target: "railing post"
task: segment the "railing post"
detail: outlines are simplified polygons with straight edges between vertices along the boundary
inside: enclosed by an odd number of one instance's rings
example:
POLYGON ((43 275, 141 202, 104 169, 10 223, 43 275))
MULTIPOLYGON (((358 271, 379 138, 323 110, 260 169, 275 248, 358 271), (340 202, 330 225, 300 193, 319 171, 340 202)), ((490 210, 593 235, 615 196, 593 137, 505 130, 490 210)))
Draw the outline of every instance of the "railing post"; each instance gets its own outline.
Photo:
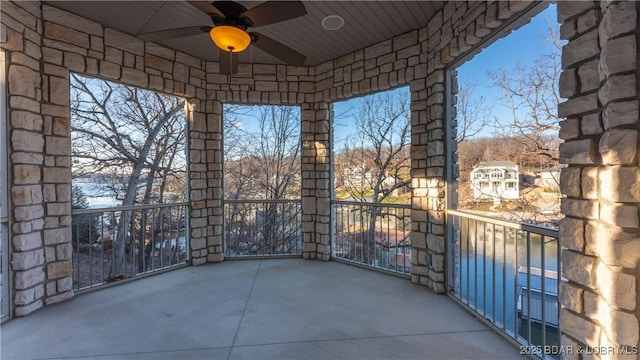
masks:
POLYGON ((143 273, 145 270, 144 258, 145 248, 145 241, 146 227, 147 223, 146 220, 147 214, 146 210, 141 210, 140 223, 140 235, 138 239, 138 254, 137 259, 138 273, 143 273))

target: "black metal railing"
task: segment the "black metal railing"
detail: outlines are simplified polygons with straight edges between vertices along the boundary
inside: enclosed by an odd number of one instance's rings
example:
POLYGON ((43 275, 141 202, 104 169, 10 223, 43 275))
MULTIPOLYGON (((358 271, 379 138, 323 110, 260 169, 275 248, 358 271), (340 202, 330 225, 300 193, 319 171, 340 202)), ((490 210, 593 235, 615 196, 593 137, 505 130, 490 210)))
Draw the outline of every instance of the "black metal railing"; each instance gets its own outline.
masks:
POLYGON ((188 203, 174 203, 116 207, 110 208, 74 210, 72 216, 73 278, 73 286, 76 291, 97 287, 108 283, 151 273, 186 264, 189 257, 189 250, 187 212, 188 203))
POLYGON ((230 258, 284 256, 302 256, 301 200, 224 200, 224 231, 225 257, 230 258))
POLYGON ((558 349, 560 345, 559 326, 559 284, 561 280, 558 234, 558 230, 534 225, 510 222, 461 211, 449 210, 447 216, 450 234, 448 287, 450 295, 491 324, 500 331, 524 346, 528 353, 543 358, 554 358, 553 352, 546 349, 558 349))
POLYGON ((410 213, 410 205, 347 201, 333 201, 332 208, 334 222, 333 226, 332 253, 333 258, 377 269, 405 275, 411 275, 411 249, 410 232, 411 228, 410 213))

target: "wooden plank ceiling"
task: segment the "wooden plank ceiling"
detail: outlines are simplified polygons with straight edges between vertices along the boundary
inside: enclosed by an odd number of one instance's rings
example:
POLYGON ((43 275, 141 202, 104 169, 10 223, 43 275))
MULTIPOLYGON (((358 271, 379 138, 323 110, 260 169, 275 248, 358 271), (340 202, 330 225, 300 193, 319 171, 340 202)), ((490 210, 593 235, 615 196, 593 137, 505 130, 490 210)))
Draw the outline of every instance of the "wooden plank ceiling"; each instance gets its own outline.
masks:
MULTIPOLYGON (((444 1, 304 1, 308 15, 283 22, 252 29, 283 43, 308 57, 305 65, 313 66, 406 32, 426 26, 430 18, 444 5, 444 1), (341 29, 333 31, 325 30, 321 24, 323 18, 328 15, 338 15, 344 18, 345 24, 341 29)), ((199 25, 208 26, 212 24, 209 17, 185 1, 45 1, 46 4, 62 9, 132 35, 167 29, 199 25)), ((219 52, 206 33, 177 39, 160 41, 158 43, 208 61, 218 61, 219 52)), ((251 46, 247 51, 241 53, 240 62, 248 62, 278 64, 283 62, 251 46)), ((256 6, 261 2, 237 1, 248 8, 256 6)))

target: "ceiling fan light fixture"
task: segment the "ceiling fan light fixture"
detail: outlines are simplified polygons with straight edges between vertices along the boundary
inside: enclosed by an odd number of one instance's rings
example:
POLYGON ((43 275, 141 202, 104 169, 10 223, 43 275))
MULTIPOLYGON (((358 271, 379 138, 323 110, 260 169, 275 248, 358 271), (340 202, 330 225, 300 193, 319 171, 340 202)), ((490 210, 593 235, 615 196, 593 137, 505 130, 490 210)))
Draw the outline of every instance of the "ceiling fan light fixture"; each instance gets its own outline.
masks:
POLYGON ((219 25, 212 28, 209 33, 212 40, 221 50, 232 52, 243 52, 251 43, 251 38, 249 34, 243 30, 237 27, 229 25, 219 25))

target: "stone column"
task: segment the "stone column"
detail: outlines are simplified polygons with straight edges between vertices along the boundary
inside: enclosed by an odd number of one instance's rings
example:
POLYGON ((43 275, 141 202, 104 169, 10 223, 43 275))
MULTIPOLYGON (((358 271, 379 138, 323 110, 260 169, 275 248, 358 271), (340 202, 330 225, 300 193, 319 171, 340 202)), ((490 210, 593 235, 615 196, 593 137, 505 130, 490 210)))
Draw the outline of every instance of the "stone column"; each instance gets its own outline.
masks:
POLYGON ((326 261, 330 260, 331 254, 331 188, 330 173, 331 169, 330 158, 330 105, 326 102, 302 103, 302 218, 303 240, 303 259, 320 259, 326 261))
POLYGON ((12 234, 11 245, 13 249, 10 260, 13 273, 13 295, 14 315, 21 316, 32 312, 43 306, 73 297, 72 287, 70 177, 69 86, 68 71, 60 71, 55 62, 63 59, 58 57, 43 59, 42 34, 53 25, 43 22, 41 4, 37 2, 6 3, 2 5, 2 38, 0 43, 7 56, 8 70, 8 134, 10 141, 8 166, 11 172, 9 195, 11 204, 12 234))
POLYGON ((412 282, 426 285, 436 292, 445 292, 445 215, 445 167, 444 107, 442 101, 444 97, 444 70, 437 70, 425 78, 411 82, 412 104, 411 102, 412 120, 411 171, 412 183, 412 208, 411 215, 412 231, 411 235, 412 247, 412 282))
MULTIPOLYGON (((447 97, 455 93, 455 80, 450 84, 454 89, 447 89, 446 71, 456 68, 451 64, 467 55, 479 44, 507 22, 518 17, 535 3, 525 1, 453 1, 448 3, 430 19, 428 26, 419 31, 420 53, 419 66, 415 67, 414 75, 415 81, 411 81, 412 141, 411 157, 412 195, 412 282, 426 285, 438 293, 445 292, 446 246, 445 218, 447 191, 455 193, 455 186, 447 188, 446 167, 452 168, 452 179, 457 178, 455 142, 451 142, 452 148, 447 148, 447 138, 455 138, 455 123, 447 127, 447 112, 453 110, 446 108, 447 97), (450 153, 449 160, 453 164, 448 164, 445 151, 450 153)), ((456 195, 450 193, 450 200, 455 201, 456 195)))
MULTIPOLYGON (((76 71, 85 71, 85 62, 78 53, 74 56, 69 54, 62 57, 42 56, 43 69, 42 110, 45 142, 43 176, 43 198, 45 205, 45 223, 43 233, 47 276, 46 287, 46 305, 61 301, 72 297, 73 278, 71 222, 71 147, 69 70, 76 71), (62 64, 68 69, 59 69, 62 64)), ((90 35, 86 33, 71 34, 72 30, 63 26, 68 24, 47 11, 43 11, 43 26, 44 34, 68 43, 77 42, 90 47, 90 35)), ((47 51, 47 55, 51 55, 50 49, 45 47, 40 51, 47 51)))
MULTIPOLYGON (((199 265, 208 262, 219 262, 224 260, 224 253, 222 240, 223 228, 223 197, 222 182, 223 176, 222 153, 222 105, 220 101, 213 100, 197 101, 189 115, 189 192, 191 204, 190 212, 191 252, 192 264, 199 265)), ((209 92, 212 97, 214 92, 209 92)))
MULTIPOLYGON (((209 230, 208 221, 208 211, 207 206, 208 200, 208 196, 211 192, 207 188, 207 156, 208 152, 206 148, 207 138, 207 115, 198 108, 199 111, 193 111, 188 114, 189 129, 189 189, 190 211, 189 221, 191 254, 190 253, 192 265, 199 265, 207 262, 207 239, 209 230)), ((206 102, 202 101, 200 103, 204 104, 206 102)))
POLYGON ((25 315, 43 306, 45 293, 44 284, 46 278, 45 261, 45 251, 43 237, 45 206, 43 202, 42 175, 44 160, 45 139, 42 132, 43 120, 41 113, 42 89, 42 78, 40 74, 40 54, 25 55, 25 42, 34 46, 40 43, 40 33, 32 33, 29 40, 25 39, 24 23, 41 29, 42 24, 37 8, 31 7, 27 10, 12 3, 2 5, 3 24, 6 18, 16 19, 20 26, 3 26, 6 37, 1 45, 6 52, 8 67, 7 77, 8 89, 8 132, 10 151, 9 166, 11 170, 9 194, 12 220, 12 244, 11 265, 13 272, 13 295, 14 314, 18 316, 25 315))
POLYGON ((207 139, 205 143, 206 152, 207 176, 206 174, 207 184, 207 213, 208 217, 207 238, 207 262, 219 262, 224 260, 223 239, 223 170, 222 115, 222 103, 216 100, 211 103, 207 101, 207 139))
MULTIPOLYGON (((640 124, 638 113, 638 2, 588 2, 558 2, 558 18, 561 23, 561 37, 569 41, 562 51, 563 71, 560 82, 560 95, 568 99, 559 105, 559 115, 565 119, 561 124, 560 136, 566 141, 560 146, 561 162, 569 165, 561 174, 561 191, 566 197, 562 202, 562 211, 566 216, 560 224, 563 274, 568 282, 562 282, 560 287, 562 341, 563 345, 601 347, 624 351, 639 346, 638 265, 640 258, 640 228, 638 211, 640 203, 640 158, 638 154, 638 131, 640 124)), ((609 352, 604 358, 617 357, 618 353, 609 352)))

